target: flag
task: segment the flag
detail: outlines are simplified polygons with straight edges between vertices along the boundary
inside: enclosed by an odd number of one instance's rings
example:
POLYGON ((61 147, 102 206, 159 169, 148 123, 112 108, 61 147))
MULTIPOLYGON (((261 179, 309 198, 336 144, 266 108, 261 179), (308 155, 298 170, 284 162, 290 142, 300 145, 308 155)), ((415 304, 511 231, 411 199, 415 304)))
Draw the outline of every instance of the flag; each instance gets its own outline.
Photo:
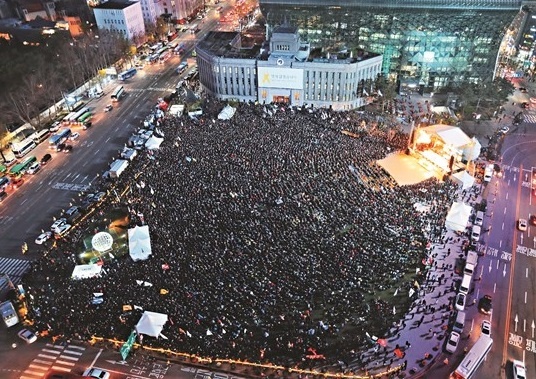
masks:
POLYGON ((210 336, 214 334, 209 330, 211 329, 207 329, 206 334, 208 336, 210 336))
POLYGON ((396 309, 394 305, 393 307, 393 315, 397 314, 396 313, 396 309))
POLYGON ((142 310, 144 309, 140 306, 134 305, 134 309, 137 310, 142 310))
POLYGON ((178 329, 180 334, 186 334, 186 332, 181 328, 178 329))
POLYGON ((187 330, 186 333, 187 337, 191 338, 192 336, 187 330))
POLYGON ((365 96, 369 96, 369 93, 364 89, 363 88, 363 93, 365 96))
POLYGON ((409 297, 412 297, 415 292, 415 290, 411 288, 410 287, 409 293, 409 297))
POLYGON ((123 311, 130 311, 132 310, 132 306, 130 305, 123 305, 123 308, 122 306, 123 311))
POLYGON ((161 289, 160 292, 161 295, 165 295, 169 293, 169 291, 165 289, 161 289))
POLYGON ((398 293, 398 287, 395 291, 393 296, 396 297, 398 293))
POLYGON ((378 92, 377 90, 379 96, 383 97, 383 95, 380 89, 378 89, 378 92))

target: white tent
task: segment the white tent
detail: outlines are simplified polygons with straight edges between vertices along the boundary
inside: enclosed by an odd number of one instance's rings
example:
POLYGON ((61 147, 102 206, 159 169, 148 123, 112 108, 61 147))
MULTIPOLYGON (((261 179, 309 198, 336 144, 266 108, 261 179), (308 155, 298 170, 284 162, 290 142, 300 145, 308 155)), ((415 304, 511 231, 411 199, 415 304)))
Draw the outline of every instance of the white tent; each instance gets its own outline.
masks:
POLYGON ((161 335, 162 330, 165 324, 168 320, 168 316, 166 314, 156 313, 157 312, 144 311, 144 312, 140 319, 135 327, 136 332, 139 334, 143 334, 157 338, 161 335))
POLYGON ((151 244, 148 224, 140 227, 136 226, 135 228, 128 230, 129 252, 131 257, 135 262, 141 260, 147 260, 152 253, 151 244))
POLYGON ((466 171, 461 171, 452 175, 453 179, 461 185, 462 189, 466 189, 472 187, 476 179, 472 176, 466 171))
POLYGON ((219 114, 218 117, 218 119, 223 120, 227 120, 231 119, 234 115, 236 111, 237 110, 233 107, 229 105, 226 105, 219 114))
POLYGON ((463 157, 468 161, 472 161, 476 159, 480 156, 482 146, 478 140, 474 137, 471 139, 472 143, 468 145, 463 148, 463 157))
POLYGON ((445 227, 451 230, 463 232, 466 229, 471 212, 472 209, 471 206, 467 205, 462 202, 454 202, 449 211, 445 223, 445 227))
POLYGON ((155 150, 159 149, 160 146, 164 139, 156 137, 153 135, 146 141, 145 146, 147 149, 151 150, 155 150))
POLYGON ((83 265, 76 265, 72 273, 72 278, 76 280, 91 278, 100 276, 101 271, 103 267, 97 264, 87 264, 83 265))

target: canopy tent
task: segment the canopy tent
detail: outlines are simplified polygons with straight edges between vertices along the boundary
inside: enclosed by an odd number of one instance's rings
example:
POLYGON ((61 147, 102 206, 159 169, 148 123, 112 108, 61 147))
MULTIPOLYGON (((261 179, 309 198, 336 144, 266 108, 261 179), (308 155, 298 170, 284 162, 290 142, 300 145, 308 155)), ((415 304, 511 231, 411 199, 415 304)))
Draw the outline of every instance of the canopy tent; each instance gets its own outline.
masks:
POLYGON ((463 158, 468 161, 472 161, 476 159, 480 156, 482 146, 478 140, 474 137, 471 139, 473 143, 468 145, 463 148, 463 158))
POLYGON ((231 119, 234 115, 236 111, 237 110, 233 107, 229 105, 226 105, 219 114, 218 117, 218 119, 223 120, 227 120, 231 119))
POLYGON ((155 150, 159 149, 160 146, 164 139, 156 137, 153 135, 146 141, 145 146, 148 150, 155 150))
POLYGON ((418 129, 432 135, 437 135, 445 144, 458 148, 471 144, 472 141, 459 127, 447 125, 437 124, 426 127, 420 128, 418 129))
POLYGON ((162 331, 165 324, 168 320, 168 316, 166 314, 156 313, 157 312, 144 311, 140 319, 135 327, 136 332, 139 334, 143 334, 157 338, 160 336, 162 331))
POLYGON ((466 189, 472 187, 476 179, 472 176, 466 171, 461 171, 452 175, 452 178, 461 185, 462 189, 466 189))
POLYGON ((467 205, 462 202, 454 202, 449 211, 445 223, 445 227, 451 230, 463 232, 466 229, 471 212, 472 209, 471 206, 467 205))
POLYGON ((152 254, 151 243, 148 224, 140 227, 136 226, 135 228, 128 230, 129 252, 131 257, 135 262, 148 259, 151 254, 152 254))
POLYGON ((101 271, 103 267, 97 264, 86 264, 84 265, 77 265, 74 269, 71 277, 76 280, 91 278, 100 276, 101 271))

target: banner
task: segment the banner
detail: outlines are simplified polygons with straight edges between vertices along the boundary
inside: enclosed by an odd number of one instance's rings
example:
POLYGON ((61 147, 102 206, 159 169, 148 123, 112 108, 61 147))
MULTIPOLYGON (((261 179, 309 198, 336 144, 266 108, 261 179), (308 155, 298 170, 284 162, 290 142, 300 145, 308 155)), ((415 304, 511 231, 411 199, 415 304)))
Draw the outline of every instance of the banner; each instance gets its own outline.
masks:
POLYGON ((126 342, 121 346, 120 351, 123 360, 126 360, 127 357, 132 348, 136 338, 136 334, 137 334, 135 330, 133 330, 130 335, 126 342))

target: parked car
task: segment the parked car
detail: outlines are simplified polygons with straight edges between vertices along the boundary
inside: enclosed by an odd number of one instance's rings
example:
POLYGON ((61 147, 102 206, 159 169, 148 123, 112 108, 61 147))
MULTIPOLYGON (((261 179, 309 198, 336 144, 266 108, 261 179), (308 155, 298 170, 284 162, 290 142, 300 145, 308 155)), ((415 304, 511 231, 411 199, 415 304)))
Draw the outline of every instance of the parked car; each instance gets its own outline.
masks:
POLYGON ((525 379, 527 378, 525 364, 521 361, 517 360, 513 360, 513 378, 516 379, 525 379))
POLYGON ((484 320, 481 325, 481 331, 483 335, 488 335, 486 336, 491 337, 491 325, 490 321, 486 320, 484 320))
POLYGON ((52 232, 48 231, 43 233, 41 233, 36 239, 34 244, 41 245, 52 237, 52 232))
POLYGON ((52 132, 57 132, 61 127, 61 121, 56 121, 49 127, 49 131, 52 132))
POLYGON ((60 227, 67 223, 67 219, 65 218, 61 218, 54 221, 54 222, 51 226, 51 231, 55 233, 59 230, 60 227))
POLYGON ((27 343, 30 344, 36 341, 37 340, 37 336, 36 333, 33 332, 28 329, 21 329, 18 333, 18 337, 20 338, 27 343))
POLYGON ((456 350, 458 346, 460 339, 460 334, 454 331, 453 330, 450 334, 449 338, 446 345, 445 350, 450 353, 454 353, 456 350))
POLYGON ((478 307, 479 311, 485 314, 490 314, 492 309, 492 299, 490 295, 484 295, 479 301, 478 307))
POLYGON ((59 144, 58 144, 56 148, 56 151, 59 152, 63 151, 64 150, 66 145, 63 143, 59 144))
POLYGON ((4 191, 1 191, 0 194, 0 202, 2 202, 6 199, 7 195, 8 194, 4 191))
POLYGON ((60 239, 66 235, 68 233, 72 226, 69 224, 64 224, 62 225, 56 229, 55 235, 55 239, 60 239))
POLYGON ((6 158, 3 163, 4 166, 8 167, 14 165, 16 162, 17 164, 17 159, 14 157, 10 157, 12 158, 6 158))
POLYGON ((507 126, 502 126, 504 127, 500 128, 498 132, 503 134, 507 134, 509 130, 509 127, 507 126))
POLYGON ((66 145, 63 150, 64 153, 68 153, 72 152, 73 148, 73 146, 71 145, 66 145))
POLYGON ((73 141, 77 140, 80 136, 80 133, 76 132, 73 133, 69 136, 69 140, 73 141))
POLYGON ((91 368, 84 371, 83 376, 92 378, 101 379, 108 379, 110 378, 110 374, 106 371, 99 369, 95 368, 91 368))
POLYGON ((47 154, 49 153, 45 154, 42 158, 40 162, 41 162, 41 165, 46 165, 52 158, 51 154, 47 154))
POLYGON ((466 295, 462 293, 458 293, 457 297, 456 295, 455 307, 457 310, 462 311, 465 309, 466 297, 466 295))
POLYGON ((90 121, 88 121, 84 123, 83 126, 83 130, 86 130, 92 126, 92 122, 90 121))
POLYGON ((12 180, 11 185, 13 189, 17 189, 21 187, 23 185, 24 181, 25 180, 21 178, 17 178, 12 180))

